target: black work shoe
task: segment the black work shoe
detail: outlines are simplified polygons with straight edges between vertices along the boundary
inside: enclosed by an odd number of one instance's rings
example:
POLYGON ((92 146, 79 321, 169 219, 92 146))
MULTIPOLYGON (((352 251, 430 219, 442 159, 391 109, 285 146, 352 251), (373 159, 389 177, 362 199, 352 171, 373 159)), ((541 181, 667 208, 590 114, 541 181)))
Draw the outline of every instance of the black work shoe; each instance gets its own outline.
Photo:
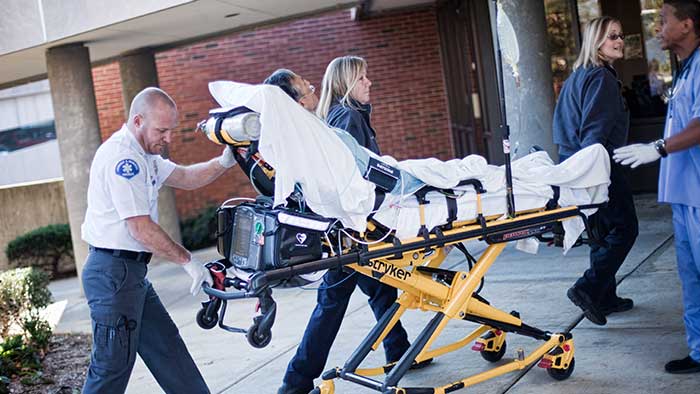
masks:
POLYGON ((596 325, 605 325, 607 322, 605 315, 595 304, 587 293, 574 285, 567 292, 568 298, 576 305, 583 310, 585 317, 596 325))
POLYGON ((672 374, 684 374, 700 372, 700 362, 695 361, 689 356, 685 358, 678 360, 673 360, 669 362, 665 365, 665 371, 672 374))
POLYGON ((314 387, 308 388, 306 389, 298 387, 294 387, 285 383, 278 389, 277 394, 307 394, 314 389, 314 387))
POLYGON ((633 299, 626 298, 616 297, 616 300, 612 304, 603 306, 600 307, 600 311, 607 316, 613 313, 624 312, 632 309, 634 305, 633 299))
MULTIPOLYGON (((409 368, 409 370, 415 370, 424 368, 431 364, 434 358, 430 358, 417 363, 414 359, 414 361, 409 368)), ((384 367, 384 369, 385 373, 389 373, 394 367, 397 364, 395 363, 384 367)))
POLYGON ((409 369, 412 370, 416 370, 424 368, 431 364, 433 360, 433 358, 429 358, 420 362, 413 362, 409 369))

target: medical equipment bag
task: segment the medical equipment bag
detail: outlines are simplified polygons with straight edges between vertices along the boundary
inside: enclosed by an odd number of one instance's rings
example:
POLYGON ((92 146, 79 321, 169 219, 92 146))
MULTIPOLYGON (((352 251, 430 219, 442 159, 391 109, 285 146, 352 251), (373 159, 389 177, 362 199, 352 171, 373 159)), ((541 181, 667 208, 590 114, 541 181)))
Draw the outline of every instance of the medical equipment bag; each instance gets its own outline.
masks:
POLYGON ((298 212, 284 208, 271 208, 269 204, 257 203, 244 203, 237 206, 220 208, 218 214, 217 251, 238 269, 262 271, 289 266, 319 259, 324 257, 322 242, 324 235, 330 224, 328 220, 313 214, 298 212))

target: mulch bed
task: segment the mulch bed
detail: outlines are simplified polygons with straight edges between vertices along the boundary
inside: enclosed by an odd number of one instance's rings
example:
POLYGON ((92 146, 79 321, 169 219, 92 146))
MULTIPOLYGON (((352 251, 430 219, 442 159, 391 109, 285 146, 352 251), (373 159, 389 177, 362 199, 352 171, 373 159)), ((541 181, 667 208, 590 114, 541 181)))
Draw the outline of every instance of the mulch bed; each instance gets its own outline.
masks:
POLYGON ((47 353, 42 363, 43 367, 42 372, 32 379, 31 384, 23 384, 17 377, 9 384, 10 393, 35 394, 77 394, 81 392, 90 360, 91 338, 90 334, 54 334, 51 339, 47 353))

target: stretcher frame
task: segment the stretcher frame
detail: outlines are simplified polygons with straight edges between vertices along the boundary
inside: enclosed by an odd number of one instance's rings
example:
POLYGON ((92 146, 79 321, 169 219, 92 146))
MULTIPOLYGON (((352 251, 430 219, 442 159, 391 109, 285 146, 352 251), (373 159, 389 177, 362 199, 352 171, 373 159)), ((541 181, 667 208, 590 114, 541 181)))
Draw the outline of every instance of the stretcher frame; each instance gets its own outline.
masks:
POLYGON ((218 313, 217 320, 221 328, 234 332, 245 333, 253 346, 264 347, 269 343, 277 306, 272 297, 272 287, 281 280, 321 270, 345 267, 403 291, 397 300, 370 331, 343 366, 330 369, 322 375, 322 383, 311 392, 317 394, 334 394, 335 388, 334 379, 346 380, 385 394, 404 394, 449 393, 516 370, 521 370, 537 362, 555 379, 562 380, 570 376, 575 365, 573 337, 569 332, 551 333, 523 323, 517 312, 507 313, 492 306, 477 293, 487 272, 510 241, 539 236, 551 230, 554 223, 580 217, 588 230, 588 224, 583 210, 602 206, 596 205, 535 209, 517 213, 515 217, 503 219, 500 215, 484 217, 481 212, 481 194, 485 192, 477 180, 467 180, 477 191, 477 218, 471 221, 453 222, 444 229, 437 228, 402 242, 395 239, 370 245, 355 245, 342 254, 279 269, 257 272, 247 281, 236 278, 227 278, 224 285, 238 290, 233 292, 217 290, 204 284, 204 292, 217 301, 200 311, 204 316, 218 313), (492 362, 499 361, 505 353, 507 331, 545 341, 528 354, 520 354, 513 360, 486 371, 435 387, 400 387, 399 382, 412 365, 462 348, 476 340, 472 349, 479 351, 484 359, 492 362), (370 352, 377 349, 390 330, 409 308, 436 313, 398 362, 373 368, 358 368, 370 352), (226 326, 224 320, 227 300, 258 297, 261 312, 248 330, 226 326), (438 268, 447 255, 446 248, 457 247, 470 257, 462 243, 471 240, 483 240, 489 245, 468 271, 451 271, 438 268), (451 319, 466 320, 480 324, 470 334, 452 343, 433 349, 432 345, 451 319), (370 378, 386 373, 384 381, 370 378))

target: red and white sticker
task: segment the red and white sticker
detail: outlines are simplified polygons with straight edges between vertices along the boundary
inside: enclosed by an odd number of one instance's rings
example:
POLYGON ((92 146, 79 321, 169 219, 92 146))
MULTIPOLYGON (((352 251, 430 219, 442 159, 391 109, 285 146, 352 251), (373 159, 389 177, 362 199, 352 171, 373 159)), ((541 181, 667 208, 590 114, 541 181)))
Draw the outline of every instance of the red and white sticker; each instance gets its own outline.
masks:
POLYGON ((504 139, 503 142, 503 152, 506 154, 510 154, 510 142, 508 139, 504 139))

